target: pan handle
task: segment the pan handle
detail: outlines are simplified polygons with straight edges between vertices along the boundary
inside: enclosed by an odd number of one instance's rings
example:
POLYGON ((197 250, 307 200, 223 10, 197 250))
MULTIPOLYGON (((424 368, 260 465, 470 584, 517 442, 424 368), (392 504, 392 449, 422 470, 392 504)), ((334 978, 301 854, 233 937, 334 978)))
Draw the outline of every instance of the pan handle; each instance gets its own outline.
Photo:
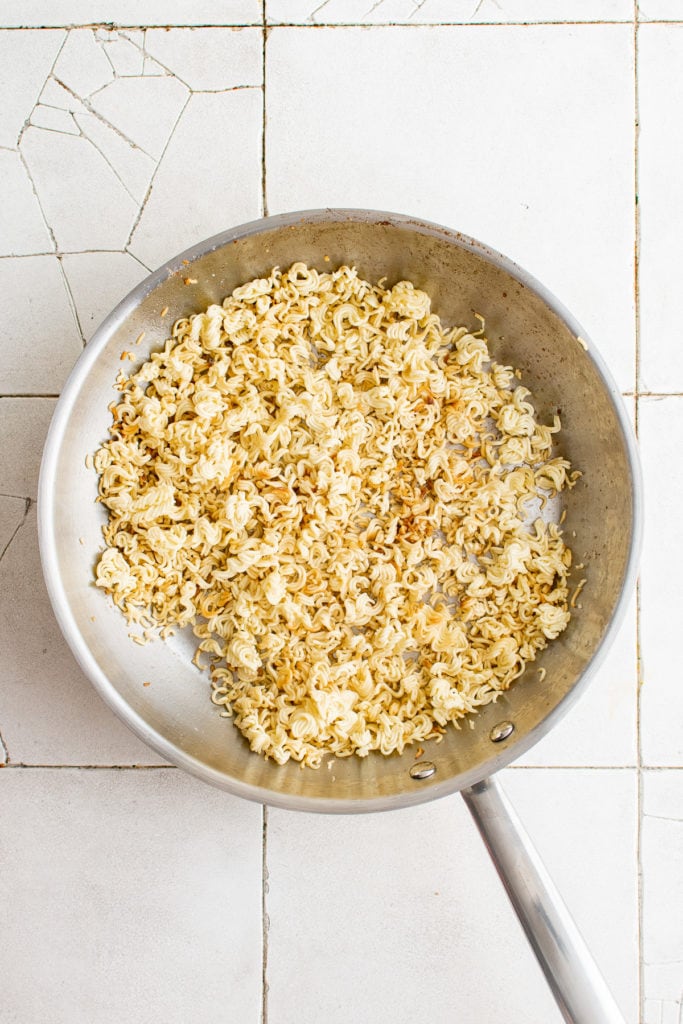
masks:
POLYGON ((579 931, 514 810, 500 786, 492 777, 461 791, 565 1020, 569 1024, 624 1024, 624 1019, 579 931))

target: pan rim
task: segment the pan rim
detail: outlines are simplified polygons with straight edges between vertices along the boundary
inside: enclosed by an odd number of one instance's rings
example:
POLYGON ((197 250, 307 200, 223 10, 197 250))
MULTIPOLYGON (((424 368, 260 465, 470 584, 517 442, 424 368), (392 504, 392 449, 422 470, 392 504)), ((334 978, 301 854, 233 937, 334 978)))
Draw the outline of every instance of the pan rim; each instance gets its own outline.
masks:
POLYGON ((171 258, 137 285, 100 324, 74 366, 61 393, 46 437, 40 469, 37 506, 39 548, 44 578, 56 620, 76 660, 105 703, 143 741, 166 760, 202 780, 239 796, 263 804, 308 812, 343 813, 367 813, 418 805, 468 788, 511 763, 540 741, 578 700, 601 665, 622 623, 635 581, 642 542, 643 518, 642 474, 635 436, 620 394, 608 368, 577 319, 541 282, 503 254, 474 238, 438 224, 404 214, 368 209, 332 207, 290 212, 246 222, 205 239, 171 258), (586 340, 589 355, 611 400, 624 440, 629 471, 633 514, 629 550, 614 612, 587 666, 568 692, 531 731, 497 748, 491 757, 468 771, 434 783, 387 796, 346 799, 288 794, 249 784, 213 768, 185 752, 158 733, 123 699, 94 659, 72 613, 59 570, 57 557, 54 487, 61 445, 75 400, 100 353, 116 329, 157 285, 196 259, 241 238, 299 224, 329 223, 338 221, 382 224, 430 235, 467 250, 498 267, 538 296, 576 337, 586 340))

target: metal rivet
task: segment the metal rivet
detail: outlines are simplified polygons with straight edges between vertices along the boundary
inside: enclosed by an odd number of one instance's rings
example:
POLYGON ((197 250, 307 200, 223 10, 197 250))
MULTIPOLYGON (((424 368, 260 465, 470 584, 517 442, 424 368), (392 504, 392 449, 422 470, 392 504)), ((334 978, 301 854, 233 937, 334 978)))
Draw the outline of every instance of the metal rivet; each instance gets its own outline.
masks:
POLYGON ((423 780, 432 776, 436 771, 436 766, 431 762, 427 761, 423 761, 415 764, 410 768, 409 773, 410 777, 415 780, 423 780))
POLYGON ((492 728, 490 735, 491 742, 500 742, 508 738, 514 730, 514 724, 509 721, 502 721, 492 728))

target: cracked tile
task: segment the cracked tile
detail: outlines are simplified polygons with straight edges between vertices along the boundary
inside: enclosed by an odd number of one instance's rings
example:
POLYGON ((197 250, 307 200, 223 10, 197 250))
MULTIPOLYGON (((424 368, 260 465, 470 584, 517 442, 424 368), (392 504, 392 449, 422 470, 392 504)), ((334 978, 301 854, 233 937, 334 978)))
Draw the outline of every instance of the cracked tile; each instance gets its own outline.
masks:
POLYGON ((55 78, 62 82, 81 98, 89 96, 98 89, 106 85, 114 79, 114 72, 101 46, 96 39, 92 29, 73 29, 69 33, 55 66, 54 71, 55 78))
POLYGON ((22 0, 21 4, 5 4, 0 11, 0 25, 11 27, 47 26, 77 24, 112 23, 123 26, 156 25, 257 25, 261 23, 262 13, 262 0, 233 0, 219 5, 213 0, 193 0, 191 5, 185 0, 146 0, 143 6, 139 0, 50 0, 49 5, 43 0, 22 0))
POLYGON ((395 22, 411 24, 430 23, 470 23, 545 22, 611 20, 632 20, 632 0, 556 0, 550 5, 547 0, 322 0, 321 0, 266 0, 267 23, 384 24, 395 22))
POLYGON ((51 608, 40 565, 35 504, 0 564, 0 663, 2 667, 2 686, 0 690, 0 721, 4 738, 14 762, 61 764, 159 764, 164 762, 126 728, 102 701, 77 664, 60 631, 51 608))
POLYGON ((69 134, 78 135, 79 131, 69 111, 49 106, 38 104, 31 113, 30 124, 38 127, 69 134))
POLYGON ((31 127, 27 129, 22 140, 21 148, 30 170, 43 209, 60 249, 64 251, 79 251, 93 249, 123 249, 138 211, 138 206, 104 158, 86 138, 61 134, 31 127))
POLYGON ((143 75, 145 76, 162 77, 168 74, 168 73, 158 62, 145 55, 143 67, 143 75))
POLYGON ((82 349, 82 340, 73 314, 64 280, 57 257, 48 255, 0 260, 0 316, 3 326, 0 342, 0 392, 12 394, 35 394, 54 393, 60 389, 82 349))
POLYGON ((643 947, 644 975, 643 982, 646 1011, 643 1024, 679 1024, 683 1008, 683 917, 676 911, 683 888, 683 772, 645 772, 643 779, 642 865, 643 871, 643 947))
POLYGON ((645 524, 641 570, 641 649, 643 681, 641 691, 641 733, 643 762, 648 765, 683 765, 683 691, 678 670, 678 639, 680 631, 680 581, 683 574, 683 545, 671 539, 679 537, 683 487, 683 475, 680 471, 683 430, 683 397, 669 397, 661 399, 643 397, 640 401, 639 434, 645 493, 645 524))
POLYGON ((0 146, 15 148, 23 125, 30 115, 65 37, 64 31, 28 31, 19 33, 0 31, 0 93, 2 100, 0 107, 0 146))
POLYGON ((18 153, 0 151, 0 177, 3 189, 3 201, 0 205, 0 255, 21 255, 52 250, 54 246, 42 216, 38 202, 25 168, 18 153))
POLYGON ((0 801, 13 826, 0 834, 0 855, 3 867, 0 883, 0 930, 4 937, 2 1014, 5 1024, 127 1024, 143 1020, 152 1024, 226 1024, 258 1024, 261 1004, 261 807, 207 786, 179 772, 6 770, 0 780, 0 801))
POLYGON ((83 133, 97 149, 113 169, 138 205, 143 201, 156 167, 155 161, 140 149, 133 145, 93 114, 84 113, 75 115, 76 122, 83 133))
POLYGON ((121 77, 138 76, 143 74, 144 55, 141 49, 143 40, 143 32, 135 33, 130 39, 116 32, 108 33, 109 38, 103 41, 104 51, 114 68, 116 74, 121 77))
POLYGON ((242 86, 260 86, 262 82, 262 34, 260 29, 196 29, 148 30, 146 34, 146 49, 148 53, 194 90, 210 90, 215 91, 242 86))
POLYGON ((26 500, 19 497, 4 496, 0 493, 0 557, 1 559, 16 530, 22 522, 26 514, 26 500))
POLYGON ((157 158, 161 156, 188 95, 188 89, 173 76, 117 79, 92 98, 92 107, 124 135, 151 156, 157 158))
POLYGON ((40 102, 45 105, 58 108, 62 110, 74 112, 78 111, 83 113, 87 109, 79 99, 57 82, 52 75, 47 80, 43 89, 40 95, 40 102))
POLYGON ((87 340, 102 321, 136 284, 146 276, 146 272, 137 261, 127 253, 111 252, 71 254, 62 258, 64 268, 78 313, 80 323, 87 340))
POLYGON ((261 90, 246 89, 219 94, 198 94, 191 97, 160 164, 151 193, 131 240, 130 248, 147 266, 154 267, 196 242, 235 224, 258 217, 261 213, 261 90), (197 139, 201 139, 201 159, 197 158, 197 139))
POLYGON ((54 410, 55 399, 28 398, 0 398, 0 436, 4 440, 0 447, 0 493, 36 500, 39 469, 43 445, 54 410))

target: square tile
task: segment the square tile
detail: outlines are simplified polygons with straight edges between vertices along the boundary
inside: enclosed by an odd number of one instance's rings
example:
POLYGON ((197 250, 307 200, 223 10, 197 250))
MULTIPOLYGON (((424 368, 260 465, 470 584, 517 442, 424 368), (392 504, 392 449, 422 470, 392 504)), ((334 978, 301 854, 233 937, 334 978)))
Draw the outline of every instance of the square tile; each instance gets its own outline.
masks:
POLYGON ((681 507, 683 503, 683 476, 680 471, 680 447, 683 434, 683 397, 640 398, 639 433, 642 453, 645 493, 645 529, 641 568, 641 655, 642 659, 641 734, 643 762, 650 765, 683 765, 683 737, 680 724, 683 713, 683 694, 679 680, 677 640, 680 629, 680 580, 683 573, 683 550, 679 540, 681 507))
MULTIPOLYGON (((683 127, 679 113, 683 99, 683 25, 642 25, 638 32, 639 158, 639 178, 638 189, 641 224, 640 259, 641 389, 657 392, 683 392, 683 353, 680 342, 680 326, 683 315, 683 301, 677 269, 680 238, 683 231, 683 185, 678 174, 670 172, 683 161, 683 127)), ((679 13, 683 18, 683 4, 678 3, 679 13)))
POLYGON ((0 447, 0 494, 36 500, 39 471, 43 445, 56 403, 54 399, 32 398, 0 398, 0 436, 4 440, 0 447))
POLYGON ((636 602, 633 594, 622 624, 608 652, 585 691, 563 720, 518 762, 523 765, 574 766, 628 766, 637 764, 637 700, 638 690, 636 602))
POLYGON ((212 24, 225 25, 260 24, 262 20, 262 0, 232 0, 217 7, 213 0, 196 0, 190 5, 184 0, 48 0, 23 0, 22 5, 4 4, 0 13, 0 24, 9 27, 68 25, 112 24, 131 26, 146 25, 201 25, 212 24))
POLYGON ((683 774, 679 771, 646 771, 643 776, 642 864, 643 868, 643 936, 645 1024, 677 1024, 681 1020, 683 983, 683 919, 680 913, 680 895, 683 890, 683 774))
POLYGON ((82 350, 83 344, 63 272, 57 256, 46 255, 0 259, 0 316, 4 325, 0 341, 0 394, 55 394, 60 390, 82 350))
POLYGON ((369 0, 266 0, 267 21, 271 24, 285 23, 300 24, 365 24, 478 23, 501 24, 513 22, 547 22, 605 20, 631 20, 633 15, 632 0, 564 0, 560 2, 544 0, 507 0, 504 6, 496 0, 421 0, 382 0, 378 3, 369 0))
POLYGON ((266 174, 269 212, 331 206, 364 207, 404 212, 436 221, 477 237, 510 256, 544 282, 572 310, 605 357, 622 391, 633 391, 635 367, 633 284, 634 209, 633 194, 633 31, 629 25, 558 25, 550 26, 419 28, 273 28, 269 34, 266 57, 266 174), (336 69, 344 67, 343 89, 336 69))
POLYGON ((141 1019, 169 1024, 222 1024, 227 1020, 259 1024, 261 1000, 261 809, 191 779, 179 771, 36 770, 7 768, 0 772, 0 795, 4 819, 13 823, 0 834, 0 930, 5 938, 0 956, 3 970, 2 1017, 23 1024, 118 1024, 141 1019))
POLYGON ((638 16, 642 21, 655 20, 664 20, 679 21, 683 20, 683 11, 681 8, 680 0, 641 0, 638 4, 638 16))
MULTIPOLYGON (((267 834, 268 892, 268 1015, 279 1024, 307 1024, 370 1020, 379 1023, 420 1020, 443 1024, 453 1021, 453 993, 457 993, 458 1024, 503 1020, 510 1024, 561 1019, 463 802, 454 797, 412 809, 378 815, 339 817, 300 815, 271 809, 267 834), (482 984, 482 961, 486 961, 486 984, 482 984), (305 863, 305 885, 300 884, 305 863)), ((637 1021, 636 992, 637 916, 635 772, 536 771, 508 770, 503 781, 593 951, 629 1022, 637 1021), (576 872, 576 849, 582 850, 582 871, 576 872)))
POLYGON ((12 763, 104 765, 137 764, 164 764, 164 760, 138 739, 103 702, 76 662, 57 625, 47 593, 40 563, 34 502, 0 561, 0 661, 1 669, 0 702, 0 731, 12 763))

